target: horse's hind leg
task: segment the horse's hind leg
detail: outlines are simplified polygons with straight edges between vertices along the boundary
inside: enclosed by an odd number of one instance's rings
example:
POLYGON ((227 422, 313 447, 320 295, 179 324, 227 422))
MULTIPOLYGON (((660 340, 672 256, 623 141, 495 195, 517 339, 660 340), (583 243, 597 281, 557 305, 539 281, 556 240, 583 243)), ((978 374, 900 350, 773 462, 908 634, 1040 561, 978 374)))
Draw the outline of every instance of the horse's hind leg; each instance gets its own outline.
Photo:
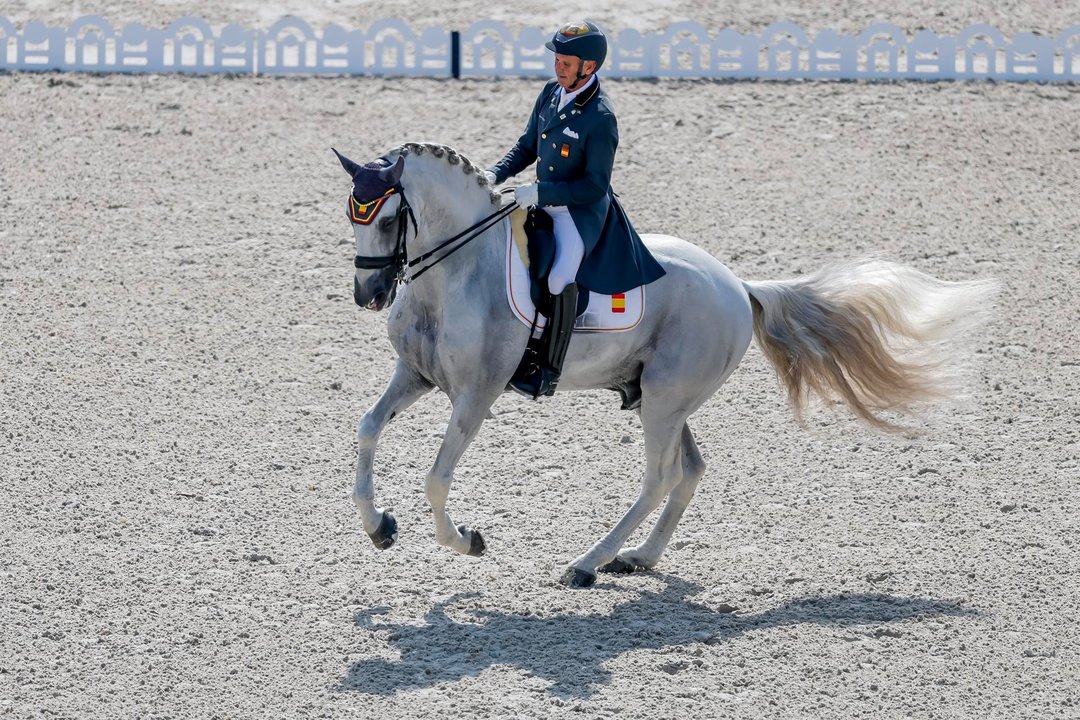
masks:
POLYGON ((657 521, 646 540, 640 546, 622 549, 614 560, 600 568, 601 572, 627 573, 655 567, 671 538, 703 475, 706 467, 690 428, 685 423, 682 432, 682 479, 669 494, 667 502, 657 521))
POLYGON ((571 563, 562 577, 563 582, 572 587, 588 587, 595 582, 597 568, 612 561, 629 537, 645 518, 659 507, 664 498, 682 481, 683 473, 681 428, 685 427, 685 410, 656 417, 644 410, 642 414, 646 444, 646 467, 639 495, 628 510, 611 531, 590 549, 571 563))
POLYGON ((366 412, 359 423, 357 435, 358 447, 356 477, 352 498, 360 513, 364 529, 375 545, 381 549, 389 548, 396 539, 397 524, 394 515, 375 505, 373 481, 373 462, 376 445, 382 430, 388 422, 430 390, 432 386, 415 373, 399 360, 394 373, 384 392, 374 406, 366 412))

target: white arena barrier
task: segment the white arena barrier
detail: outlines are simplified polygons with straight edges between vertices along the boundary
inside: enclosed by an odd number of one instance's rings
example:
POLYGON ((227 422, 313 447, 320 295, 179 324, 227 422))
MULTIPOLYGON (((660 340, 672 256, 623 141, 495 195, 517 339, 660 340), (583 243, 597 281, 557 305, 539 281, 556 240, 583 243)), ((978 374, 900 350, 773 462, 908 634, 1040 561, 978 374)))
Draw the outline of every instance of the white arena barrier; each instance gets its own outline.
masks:
MULTIPOLYGON (((182 17, 161 30, 130 22, 119 31, 102 17, 85 15, 66 27, 50 27, 33 20, 20 29, 6 17, 0 16, 0 71, 58 71, 112 73, 211 73, 463 77, 544 77, 550 75, 550 59, 543 45, 551 31, 530 27, 515 35, 505 24, 490 20, 477 21, 461 32, 431 26, 418 32, 399 19, 381 19, 365 29, 348 29, 332 23, 318 32, 298 17, 285 16, 265 31, 230 24, 216 29, 198 17, 182 17)), ((1052 37, 1022 31, 1010 39, 988 24, 971 25, 952 37, 923 30, 912 34, 892 24, 874 24, 858 35, 843 35, 826 29, 812 37, 792 22, 770 24, 759 34, 743 34, 729 28, 711 34, 697 22, 679 22, 661 31, 644 33, 629 29, 608 33, 611 47, 604 72, 607 77, 791 80, 814 79, 855 80, 966 80, 1080 82, 1080 25, 1068 27, 1052 37)))

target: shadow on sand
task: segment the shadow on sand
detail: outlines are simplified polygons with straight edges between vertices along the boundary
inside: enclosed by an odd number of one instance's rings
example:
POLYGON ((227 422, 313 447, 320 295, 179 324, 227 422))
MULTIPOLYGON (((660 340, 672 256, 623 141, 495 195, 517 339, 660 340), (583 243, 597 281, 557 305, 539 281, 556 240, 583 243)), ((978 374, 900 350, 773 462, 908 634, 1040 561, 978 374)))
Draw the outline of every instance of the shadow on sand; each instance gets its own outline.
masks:
POLYGON ((955 602, 880 594, 844 594, 796 599, 777 607, 752 614, 725 613, 686 599, 703 588, 669 576, 661 576, 668 585, 662 592, 641 592, 637 597, 614 607, 609 613, 588 615, 564 614, 541 617, 525 614, 472 610, 473 621, 459 621, 447 616, 447 609, 480 593, 458 594, 431 607, 420 625, 378 623, 378 616, 388 611, 381 607, 357 613, 356 625, 378 632, 400 652, 400 660, 369 659, 354 663, 337 687, 337 691, 389 695, 473 677, 496 664, 516 667, 551 683, 548 693, 564 698, 588 698, 611 680, 605 662, 629 651, 691 645, 708 633, 710 644, 723 643, 750 631, 806 624, 840 627, 875 625, 936 616, 971 617, 978 613, 955 602))

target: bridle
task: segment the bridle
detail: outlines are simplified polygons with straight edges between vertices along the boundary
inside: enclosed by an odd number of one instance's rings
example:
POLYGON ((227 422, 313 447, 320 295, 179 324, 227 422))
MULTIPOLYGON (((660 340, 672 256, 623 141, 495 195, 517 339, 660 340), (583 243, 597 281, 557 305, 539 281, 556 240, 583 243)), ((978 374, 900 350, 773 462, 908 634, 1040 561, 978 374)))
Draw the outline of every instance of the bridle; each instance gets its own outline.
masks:
POLYGON ((348 217, 353 224, 370 224, 374 219, 382 203, 392 194, 400 194, 401 200, 396 216, 397 238, 393 254, 385 256, 367 256, 355 255, 354 260, 354 267, 358 269, 370 269, 375 270, 393 266, 397 269, 399 278, 403 273, 408 261, 406 243, 407 221, 412 220, 414 233, 418 232, 415 217, 402 187, 398 183, 378 199, 364 203, 359 203, 351 192, 348 201, 348 217))
POLYGON ((419 233, 415 217, 403 188, 399 182, 378 199, 367 203, 359 203, 351 193, 349 199, 349 219, 355 224, 370 224, 379 207, 368 210, 375 202, 380 204, 392 194, 397 194, 402 198, 395 218, 397 237, 393 254, 382 256, 369 256, 355 255, 354 268, 359 269, 377 270, 392 267, 396 269, 395 282, 405 284, 415 280, 505 218, 518 207, 517 202, 511 202, 423 254, 410 260, 406 241, 408 224, 411 220, 415 236, 419 233), (407 271, 433 258, 430 263, 407 276, 407 271), (366 219, 356 209, 368 212, 366 219), (444 254, 433 257, 442 250, 444 254), (454 242, 459 244, 450 247, 454 242))

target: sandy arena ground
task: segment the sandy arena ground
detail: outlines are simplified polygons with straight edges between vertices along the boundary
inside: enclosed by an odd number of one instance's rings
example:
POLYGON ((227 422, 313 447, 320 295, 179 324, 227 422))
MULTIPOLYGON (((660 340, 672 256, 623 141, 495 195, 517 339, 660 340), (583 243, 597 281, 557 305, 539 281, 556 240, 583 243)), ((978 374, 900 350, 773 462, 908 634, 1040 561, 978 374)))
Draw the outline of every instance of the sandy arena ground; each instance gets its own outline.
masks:
MULTIPOLYGON (((430 394, 385 431, 376 464, 378 492, 402 525, 397 547, 379 553, 366 538, 350 501, 356 420, 381 392, 394 362, 382 315, 360 310, 351 302, 351 232, 341 210, 350 184, 328 147, 365 161, 406 140, 439 140, 488 165, 519 135, 540 82, 26 75, 0 77, 0 716, 83 718, 547 718, 1080 718, 1080 427, 1080 88, 1044 85, 608 82, 623 129, 614 182, 638 228, 692 239, 748 279, 784 278, 873 251, 947 279, 999 278, 1003 288, 994 318, 972 342, 971 401, 927 410, 919 435, 881 436, 830 410, 812 412, 808 431, 796 426, 772 371, 755 346, 726 386, 691 421, 710 468, 661 565, 649 575, 602 578, 591 591, 568 591, 555 582, 563 566, 610 527, 634 498, 643 463, 641 424, 609 392, 570 394, 536 403, 505 395, 460 466, 449 506, 454 517, 483 531, 490 551, 478 560, 437 548, 421 484, 450 411, 445 396, 430 394)), ((564 13, 425 1, 391 8, 328 1, 291 7, 308 20, 363 24, 394 10, 411 22, 464 26, 480 16, 548 26, 585 10, 611 27, 637 27, 689 18, 746 31, 786 18, 812 29, 856 30, 877 19, 946 32, 985 19, 1005 30, 1059 31, 1071 23, 1063 3, 1006 3, 989 18, 965 3, 940 16, 934 3, 730 3, 722 12, 683 2, 567 5, 564 13)), ((119 1, 98 6, 6 1, 0 16, 61 22, 96 11, 114 22, 165 22, 186 14, 266 26, 288 9, 278 4, 119 1)))

